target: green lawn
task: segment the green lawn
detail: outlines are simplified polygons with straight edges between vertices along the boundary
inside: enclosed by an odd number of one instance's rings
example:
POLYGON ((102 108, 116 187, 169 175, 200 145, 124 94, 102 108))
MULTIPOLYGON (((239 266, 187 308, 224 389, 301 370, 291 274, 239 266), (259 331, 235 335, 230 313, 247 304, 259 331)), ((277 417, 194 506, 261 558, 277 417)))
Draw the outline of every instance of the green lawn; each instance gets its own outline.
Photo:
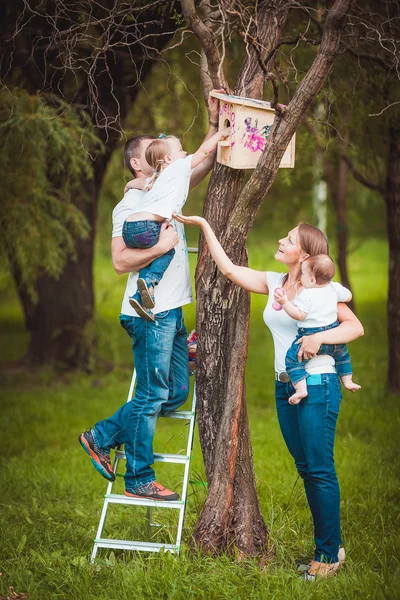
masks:
MULTIPOLYGON (((386 393, 386 287, 387 255, 385 243, 370 239, 351 256, 353 289, 359 313, 365 327, 365 337, 350 346, 355 375, 363 390, 358 395, 344 394, 337 434, 336 459, 342 494, 343 536, 347 553, 346 566, 336 578, 311 584, 299 580, 295 570, 296 562, 310 557, 313 549, 311 520, 300 481, 280 435, 274 408, 272 342, 261 316, 265 298, 253 296, 247 386, 257 484, 262 508, 277 558, 262 568, 253 560, 238 562, 224 556, 217 559, 190 554, 186 547, 179 557, 166 554, 148 555, 100 550, 98 563, 92 569, 89 560, 106 484, 93 468, 77 442, 77 435, 93 422, 109 415, 126 399, 130 378, 131 360, 129 340, 117 322, 126 277, 115 276, 107 256, 98 251, 96 262, 97 317, 95 323, 101 357, 115 363, 112 372, 59 376, 48 370, 30 374, 8 371, 2 377, 0 512, 0 595, 7 597, 9 585, 18 593, 27 592, 31 600, 60 598, 86 600, 155 599, 266 599, 400 598, 399 424, 400 414, 398 399, 386 393)), ((19 358, 28 344, 21 312, 6 274, 0 280, 2 299, 0 307, 0 358, 3 362, 19 358)), ((146 535, 143 508, 111 507, 108 534, 131 537, 146 535)), ((183 448, 182 425, 164 419, 159 421, 155 446, 160 451, 173 452, 183 448)), ((272 258, 275 244, 255 238, 250 242, 250 264, 255 268, 275 268, 272 258)), ((189 539, 205 494, 203 486, 192 485, 183 539, 189 539)), ((160 480, 172 486, 179 483, 180 471, 162 464, 157 469, 160 480)), ((192 480, 204 479, 200 446, 196 438, 192 464, 192 480)), ((186 308, 187 329, 194 327, 194 307, 186 308)), ((163 524, 172 524, 172 517, 161 514, 155 516, 163 524)), ((167 540, 170 532, 164 527, 158 535, 167 540)))

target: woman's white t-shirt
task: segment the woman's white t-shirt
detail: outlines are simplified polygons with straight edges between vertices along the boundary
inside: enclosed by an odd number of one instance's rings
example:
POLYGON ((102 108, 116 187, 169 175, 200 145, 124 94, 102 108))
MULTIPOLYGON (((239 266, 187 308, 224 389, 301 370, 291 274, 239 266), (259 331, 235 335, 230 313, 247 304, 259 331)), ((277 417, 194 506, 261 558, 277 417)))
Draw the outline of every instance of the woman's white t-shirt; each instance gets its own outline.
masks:
MULTIPOLYGON (((275 372, 280 373, 286 371, 285 362, 286 354, 298 332, 297 322, 292 318, 283 310, 277 311, 272 308, 274 300, 274 290, 282 285, 285 273, 268 272, 266 274, 267 283, 269 290, 268 302, 263 313, 263 318, 265 323, 270 330, 273 338, 275 355, 275 372)), ((330 355, 319 355, 306 362, 306 371, 311 374, 328 373, 335 373, 334 360, 330 355)))

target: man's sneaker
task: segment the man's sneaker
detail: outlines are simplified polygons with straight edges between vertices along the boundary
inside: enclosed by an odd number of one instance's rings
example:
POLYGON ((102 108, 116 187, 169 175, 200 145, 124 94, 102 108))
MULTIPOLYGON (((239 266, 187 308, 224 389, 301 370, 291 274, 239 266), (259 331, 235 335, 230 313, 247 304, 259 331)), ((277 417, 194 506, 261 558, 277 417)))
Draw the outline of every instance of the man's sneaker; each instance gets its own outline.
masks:
POLYGON ((154 322, 155 320, 154 316, 151 311, 152 310, 147 309, 140 304, 136 299, 135 297, 132 297, 128 299, 131 306, 137 313, 140 317, 147 321, 154 322))
POLYGON ((91 458, 93 465, 98 472, 109 481, 115 481, 115 475, 113 471, 110 459, 110 455, 103 452, 95 445, 91 427, 87 431, 79 435, 78 440, 85 451, 91 458))
POLYGON ((148 286, 146 281, 142 278, 138 278, 137 283, 137 287, 140 293, 142 304, 144 308, 151 309, 155 307, 154 288, 152 285, 148 286))
POLYGON ((125 495, 129 497, 137 498, 141 498, 165 501, 172 501, 179 500, 179 494, 175 493, 158 483, 154 481, 149 483, 135 491, 125 490, 125 495))

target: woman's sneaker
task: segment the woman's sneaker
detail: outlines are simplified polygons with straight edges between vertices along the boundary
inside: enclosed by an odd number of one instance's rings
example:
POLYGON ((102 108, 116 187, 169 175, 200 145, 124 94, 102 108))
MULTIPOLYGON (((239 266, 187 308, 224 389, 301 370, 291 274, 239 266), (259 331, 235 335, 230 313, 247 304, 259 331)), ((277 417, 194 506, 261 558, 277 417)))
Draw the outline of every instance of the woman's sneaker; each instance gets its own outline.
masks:
POLYGON ((78 440, 85 451, 91 458, 93 465, 98 472, 109 481, 115 481, 115 476, 110 459, 110 455, 104 452, 96 446, 92 433, 92 429, 88 427, 87 431, 79 435, 78 440))
POLYGON ((165 501, 172 501, 179 500, 179 494, 175 493, 158 483, 154 481, 141 487, 134 491, 126 489, 124 494, 129 497, 137 498, 141 498, 165 501))
POLYGON ((137 283, 137 287, 140 293, 142 303, 143 307, 147 309, 151 309, 155 307, 154 288, 152 285, 148 286, 146 281, 142 278, 138 278, 137 283))

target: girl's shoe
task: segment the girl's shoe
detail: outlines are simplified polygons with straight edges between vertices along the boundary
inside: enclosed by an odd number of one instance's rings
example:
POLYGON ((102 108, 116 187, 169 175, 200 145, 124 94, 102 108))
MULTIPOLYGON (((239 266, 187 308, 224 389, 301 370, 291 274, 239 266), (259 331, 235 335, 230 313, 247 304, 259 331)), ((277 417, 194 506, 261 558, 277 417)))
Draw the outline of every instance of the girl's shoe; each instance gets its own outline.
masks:
POLYGON ((139 291, 141 297, 142 305, 147 309, 151 309, 155 307, 154 288, 153 286, 148 286, 146 281, 142 278, 138 278, 137 283, 137 287, 139 291))
POLYGON ((129 297, 129 302, 132 308, 136 311, 139 316, 145 320, 150 322, 154 322, 155 320, 153 313, 149 310, 144 307, 137 301, 135 297, 131 297, 130 299, 129 297))
MULTIPOLYGON (((341 566, 342 566, 345 561, 345 551, 344 547, 340 546, 338 553, 338 561, 341 566)), ((297 571, 301 573, 305 573, 310 568, 312 563, 311 562, 307 564, 301 564, 297 567, 297 571)))

